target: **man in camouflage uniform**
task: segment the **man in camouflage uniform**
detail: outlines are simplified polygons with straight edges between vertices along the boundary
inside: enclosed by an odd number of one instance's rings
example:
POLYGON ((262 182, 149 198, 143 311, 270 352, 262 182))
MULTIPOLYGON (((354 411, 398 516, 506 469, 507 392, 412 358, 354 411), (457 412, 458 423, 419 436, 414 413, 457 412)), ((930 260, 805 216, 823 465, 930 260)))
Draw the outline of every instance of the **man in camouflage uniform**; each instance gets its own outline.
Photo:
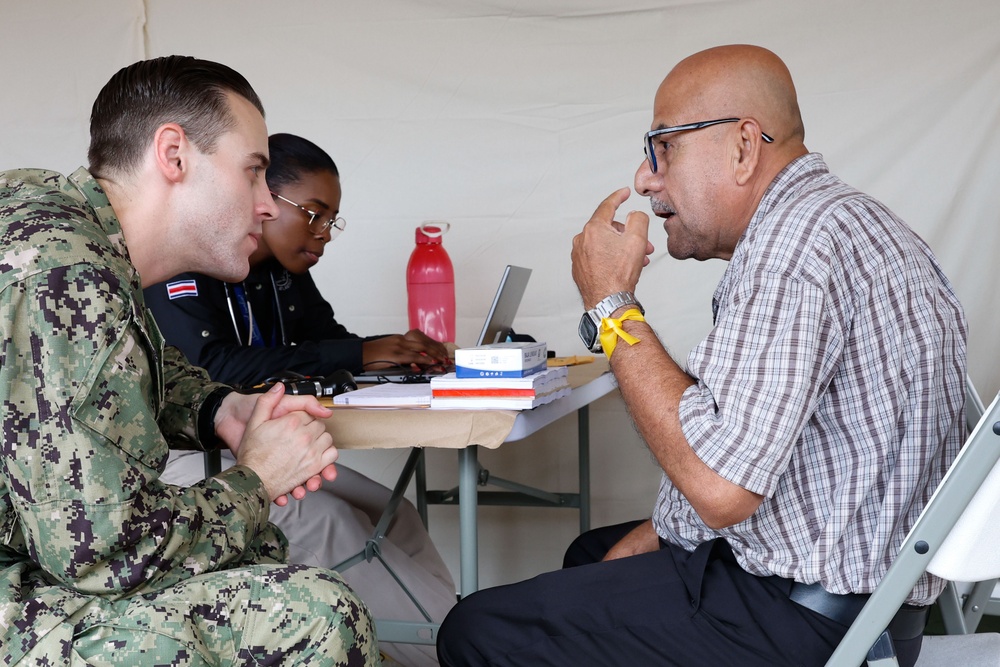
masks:
POLYGON ((267 163, 267 133, 259 100, 243 77, 222 65, 174 56, 137 63, 115 74, 95 102, 91 123, 90 171, 81 169, 67 178, 53 172, 24 170, 0 173, 0 502, 0 664, 75 665, 377 665, 377 647, 368 610, 331 570, 284 565, 285 538, 267 521, 270 501, 284 504, 333 477, 336 451, 319 418, 330 414, 310 397, 283 397, 280 389, 257 396, 238 395, 185 362, 175 349, 166 347, 143 302, 140 288, 184 271, 201 271, 228 280, 243 279, 263 221, 276 215, 262 174, 267 163), (239 465, 187 489, 158 481, 170 447, 208 449, 222 444, 233 450, 239 465))

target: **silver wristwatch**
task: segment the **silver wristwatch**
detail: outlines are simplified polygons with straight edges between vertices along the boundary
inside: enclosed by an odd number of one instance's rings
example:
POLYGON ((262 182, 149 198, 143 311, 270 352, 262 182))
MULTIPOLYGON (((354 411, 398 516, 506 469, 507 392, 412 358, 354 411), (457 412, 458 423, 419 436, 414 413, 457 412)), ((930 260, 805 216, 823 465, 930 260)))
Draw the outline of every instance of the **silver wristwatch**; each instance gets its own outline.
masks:
POLYGON ((622 291, 610 295, 601 300, 594 308, 585 312, 581 318, 578 329, 580 337, 589 350, 596 353, 602 351, 600 339, 600 327, 601 321, 623 306, 634 305, 643 315, 645 311, 632 292, 622 291))

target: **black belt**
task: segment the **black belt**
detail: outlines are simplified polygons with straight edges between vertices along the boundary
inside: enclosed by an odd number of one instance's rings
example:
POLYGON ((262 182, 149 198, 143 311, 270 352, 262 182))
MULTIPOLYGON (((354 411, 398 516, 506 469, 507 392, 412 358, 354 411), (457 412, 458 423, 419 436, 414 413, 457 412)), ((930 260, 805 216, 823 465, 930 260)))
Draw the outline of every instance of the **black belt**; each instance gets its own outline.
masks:
MULTIPOLYGON (((865 594, 834 594, 827 591, 818 583, 810 584, 792 582, 788 597, 794 602, 844 626, 850 626, 859 614, 871 595, 865 594)), ((929 606, 921 606, 903 605, 890 622, 888 627, 890 635, 896 640, 903 641, 918 638, 923 632, 928 618, 929 606)))

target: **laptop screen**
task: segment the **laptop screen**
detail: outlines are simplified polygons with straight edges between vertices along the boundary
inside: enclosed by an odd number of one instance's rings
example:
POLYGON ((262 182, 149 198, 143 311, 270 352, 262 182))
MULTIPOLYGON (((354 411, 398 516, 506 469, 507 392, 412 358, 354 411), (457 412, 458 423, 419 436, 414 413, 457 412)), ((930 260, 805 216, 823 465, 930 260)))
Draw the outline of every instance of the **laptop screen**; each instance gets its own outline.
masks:
POLYGON ((516 266, 508 265, 505 270, 476 345, 491 344, 499 342, 505 342, 512 330, 513 321, 526 288, 527 283, 531 273, 531 269, 516 266))

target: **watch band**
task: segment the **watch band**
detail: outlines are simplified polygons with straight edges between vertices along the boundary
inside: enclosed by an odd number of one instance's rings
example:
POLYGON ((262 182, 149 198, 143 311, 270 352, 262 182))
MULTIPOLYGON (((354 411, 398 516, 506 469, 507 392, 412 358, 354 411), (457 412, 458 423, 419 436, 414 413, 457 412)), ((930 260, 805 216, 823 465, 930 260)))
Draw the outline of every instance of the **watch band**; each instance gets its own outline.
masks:
POLYGON ((210 392, 203 402, 198 415, 197 426, 199 439, 205 450, 209 450, 213 447, 221 447, 225 446, 222 440, 216 435, 214 421, 217 413, 225 397, 235 390, 229 386, 220 386, 210 392))
POLYGON ((633 305, 637 307, 640 313, 644 314, 644 309, 635 297, 633 293, 629 291, 621 291, 612 294, 606 297, 596 304, 595 307, 588 312, 595 323, 599 324, 602 319, 608 317, 618 309, 624 306, 633 305))

